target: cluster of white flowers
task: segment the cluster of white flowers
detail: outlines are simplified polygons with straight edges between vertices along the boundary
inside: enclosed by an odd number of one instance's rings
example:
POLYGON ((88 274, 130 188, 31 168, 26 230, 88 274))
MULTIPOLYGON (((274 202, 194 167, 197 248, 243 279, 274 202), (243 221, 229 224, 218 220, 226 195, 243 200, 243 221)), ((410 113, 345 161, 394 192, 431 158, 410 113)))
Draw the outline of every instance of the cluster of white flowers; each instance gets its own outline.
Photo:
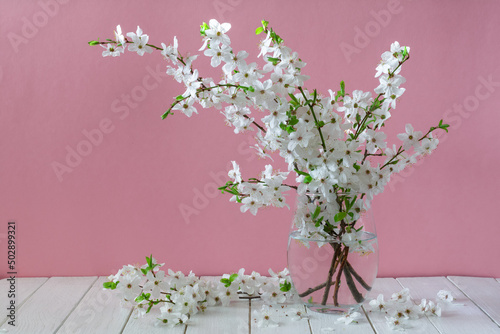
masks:
POLYGON ((408 321, 418 319, 423 316, 434 316, 441 317, 443 303, 450 304, 455 300, 450 291, 441 290, 437 293, 437 297, 435 301, 422 299, 420 304, 416 305, 412 300, 410 296, 410 292, 408 288, 405 288, 397 293, 392 294, 391 298, 387 301, 384 300, 383 294, 379 294, 377 298, 370 301, 369 304, 373 312, 382 312, 387 314, 386 319, 388 326, 393 330, 405 330, 408 326, 408 321))
POLYGON ((235 161, 232 160, 233 168, 228 174, 235 182, 236 192, 231 192, 235 195, 231 199, 231 201, 238 201, 240 196, 242 197, 240 210, 245 213, 248 209, 254 216, 259 208, 270 205, 278 207, 288 206, 285 200, 283 192, 289 190, 289 187, 283 184, 283 181, 287 178, 288 174, 287 172, 274 171, 272 165, 266 165, 265 169, 260 180, 255 180, 243 181, 238 166, 235 161))
POLYGON ((133 306, 133 317, 142 317, 151 310, 152 306, 159 306, 161 314, 157 320, 157 325, 171 327, 187 323, 188 319, 196 313, 205 311, 206 307, 219 305, 228 306, 230 302, 244 296, 248 298, 261 298, 266 305, 273 305, 296 301, 296 294, 290 283, 289 273, 287 269, 277 273, 269 269, 270 277, 265 277, 254 271, 249 275, 245 275, 245 269, 240 269, 238 273, 224 275, 220 281, 202 280, 190 272, 187 276, 181 272, 175 272, 170 269, 166 272, 160 269, 165 263, 160 264, 152 257, 146 257, 147 264, 141 266, 125 265, 114 275, 108 276, 108 281, 103 284, 104 288, 117 291, 120 295, 124 307, 133 306))
POLYGON ((301 73, 305 65, 296 52, 285 45, 283 40, 264 20, 256 32, 267 35, 259 46, 264 63, 261 69, 255 62, 247 63, 247 51, 233 51, 228 33, 232 25, 212 19, 201 26, 203 44, 199 51, 209 58, 212 67, 222 67, 223 80, 217 81, 201 76, 193 64, 197 57, 183 55, 179 52, 177 38, 171 45, 161 44, 162 48, 148 44, 149 38, 138 26, 136 33, 127 33, 130 40, 124 37, 118 25, 114 41, 105 42, 91 41, 91 45, 101 44, 105 49, 102 56, 118 56, 128 50, 143 55, 157 48, 169 63, 166 72, 187 89, 178 96, 163 118, 177 110, 189 117, 198 112, 197 106, 220 109, 227 123, 237 134, 256 129, 256 154, 269 160, 274 151, 288 163, 288 172, 275 171, 271 165, 266 165, 261 179, 243 179, 237 163, 233 162, 234 169, 228 173, 232 180, 220 189, 234 195, 231 200, 242 204, 241 211, 256 214, 259 208, 269 206, 286 207, 284 192, 290 189, 298 190, 299 198, 295 224, 303 236, 321 238, 343 235, 346 226, 353 227, 363 211, 369 208, 373 197, 383 191, 392 174, 399 172, 422 156, 431 153, 439 142, 431 133, 438 128, 447 131, 447 125, 441 122, 424 134, 407 124, 406 131, 398 136, 402 144, 389 146, 386 140, 387 136, 381 129, 389 118, 405 89, 400 87, 406 80, 400 74, 403 63, 409 59, 409 48, 394 41, 389 50, 383 53, 375 74, 380 84, 373 90, 377 95, 358 90, 347 93, 343 81, 338 92, 329 90, 326 97, 302 87, 309 77, 301 73), (283 183, 291 172, 295 172, 296 186, 283 183), (311 214, 320 207, 320 214, 311 214))

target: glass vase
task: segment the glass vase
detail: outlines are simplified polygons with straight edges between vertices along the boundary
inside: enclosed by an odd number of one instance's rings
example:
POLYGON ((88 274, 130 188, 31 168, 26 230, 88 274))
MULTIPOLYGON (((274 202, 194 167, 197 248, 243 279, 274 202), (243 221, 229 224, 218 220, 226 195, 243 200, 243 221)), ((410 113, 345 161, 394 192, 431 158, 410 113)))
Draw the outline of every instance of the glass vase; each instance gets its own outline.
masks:
POLYGON ((378 243, 372 216, 365 213, 357 222, 356 226, 363 226, 363 229, 352 235, 341 235, 320 239, 309 238, 301 236, 300 232, 292 228, 288 243, 288 266, 293 285, 305 306, 314 311, 324 313, 342 313, 354 311, 360 307, 374 283, 378 269, 378 243))

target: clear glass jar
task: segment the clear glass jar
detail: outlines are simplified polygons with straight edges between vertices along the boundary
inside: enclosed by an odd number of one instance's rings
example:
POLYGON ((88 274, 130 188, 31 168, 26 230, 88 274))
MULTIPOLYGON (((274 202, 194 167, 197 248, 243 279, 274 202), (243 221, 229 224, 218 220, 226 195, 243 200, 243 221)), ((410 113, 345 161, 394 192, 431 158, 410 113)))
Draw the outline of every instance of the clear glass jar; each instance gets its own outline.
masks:
POLYGON ((378 272, 378 246, 374 223, 371 213, 365 213, 354 224, 354 228, 364 227, 357 232, 353 229, 347 228, 351 233, 339 231, 336 235, 324 239, 303 237, 297 229, 293 227, 289 236, 288 249, 288 266, 292 282, 302 301, 311 310, 324 313, 343 313, 358 309, 365 299, 372 286, 378 272))

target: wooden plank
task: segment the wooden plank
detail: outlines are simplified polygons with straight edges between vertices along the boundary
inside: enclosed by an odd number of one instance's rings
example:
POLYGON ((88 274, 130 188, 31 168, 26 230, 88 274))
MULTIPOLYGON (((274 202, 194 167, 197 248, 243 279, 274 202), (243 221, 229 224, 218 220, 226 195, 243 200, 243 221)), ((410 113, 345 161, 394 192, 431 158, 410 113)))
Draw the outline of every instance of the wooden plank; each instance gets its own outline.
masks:
MULTIPOLYGON (((335 333, 339 332, 348 334, 353 333, 353 334, 360 333, 376 333, 366 314, 370 316, 369 307, 367 309, 367 314, 361 307, 358 311, 363 317, 357 320, 359 322, 346 325, 336 322, 340 315, 330 314, 324 314, 308 310, 309 320, 311 328, 313 334, 322 334, 335 333)), ((374 286, 367 299, 366 304, 373 298, 376 298, 380 292, 385 294, 389 291, 394 292, 394 286, 401 287, 394 279, 386 279, 384 278, 375 280, 374 286)), ((383 326, 388 327, 385 324, 385 319, 381 320, 377 317, 375 317, 376 325, 380 327, 383 326)))
MULTIPOLYGON (((191 334, 221 333, 236 334, 249 334, 249 300, 232 301, 228 307, 219 306, 209 307, 207 309, 203 314, 197 314, 190 318, 186 333, 191 334)), ((206 280, 219 281, 221 277, 205 276, 200 279, 206 280)))
POLYGON ((491 278, 469 277, 464 277, 452 276, 447 278, 450 280, 470 299, 498 325, 500 325, 500 285, 495 279, 491 278))
POLYGON ((347 334, 354 333, 375 333, 371 325, 362 309, 359 309, 358 312, 362 314, 363 317, 358 319, 358 323, 354 323, 347 325, 342 324, 337 322, 337 319, 342 315, 330 314, 325 314, 307 310, 309 317, 309 321, 311 329, 312 334, 322 334, 337 333, 339 332, 347 334))
MULTIPOLYGON (((373 299, 377 298, 379 294, 383 294, 385 301, 389 301, 393 294, 402 290, 403 288, 395 278, 377 278, 368 298, 363 305, 363 307, 373 327, 378 334, 387 334, 395 332, 388 327, 386 318, 387 314, 384 312, 371 311, 371 308, 368 303, 373 299)), ((406 325, 406 332, 411 333, 420 333, 425 334, 440 333, 425 316, 419 319, 408 321, 406 325)), ((420 300, 414 301, 418 304, 420 300)))
POLYGON ((186 325, 180 326, 176 326, 173 328, 168 328, 168 329, 163 326, 155 326, 156 320, 161 314, 159 307, 155 307, 147 314, 142 318, 136 318, 130 317, 122 333, 123 334, 165 334, 165 333, 172 334, 184 334, 186 331, 186 325))
POLYGON ((82 334, 91 332, 94 334, 120 333, 127 322, 132 312, 132 308, 125 308, 121 306, 120 301, 114 292, 103 290, 103 283, 108 279, 105 277, 100 277, 94 284, 75 309, 57 332, 57 334, 82 334))
POLYGON ((197 314, 192 316, 187 327, 186 334, 205 334, 209 333, 234 334, 249 334, 249 327, 248 323, 249 311, 249 300, 242 300, 240 301, 232 301, 228 307, 219 306, 209 307, 207 309, 203 314, 197 314))
POLYGON ((2 329, 7 329, 9 333, 54 333, 73 310, 98 277, 52 277, 35 292, 24 304, 18 311, 16 315, 16 327, 11 326, 6 323, 2 326, 2 329))
POLYGON ((430 300, 435 300, 438 290, 449 290, 457 299, 456 303, 464 304, 464 306, 454 305, 450 305, 443 309, 443 313, 441 317, 436 317, 432 316, 428 317, 435 327, 442 333, 466 334, 475 333, 487 334, 492 333, 498 334, 500 331, 499 327, 493 322, 470 300, 452 283, 444 277, 427 277, 423 278, 398 278, 397 280, 405 287, 409 287, 411 296, 417 301, 424 298, 430 300))
MULTIPOLYGON (((42 277, 40 278, 16 278, 15 298, 14 298, 17 311, 18 311, 30 296, 48 280, 48 278, 42 277)), ((8 304, 10 302, 8 295, 10 288, 10 282, 5 279, 0 280, 0 296, 2 296, 2 300, 5 300, 8 304)), ((7 305, 3 301, 0 310, 0 327, 7 321, 7 305)))
POLYGON ((260 311, 264 302, 259 299, 255 299, 251 301, 251 333, 254 334, 267 333, 271 332, 277 334, 283 333, 284 334, 302 334, 311 333, 309 323, 307 319, 303 319, 295 321, 289 319, 286 315, 286 311, 294 308, 303 309, 305 314, 306 310, 302 304, 292 304, 284 306, 282 309, 280 305, 272 305, 277 310, 273 313, 274 315, 274 319, 280 326, 273 328, 259 328, 255 319, 254 310, 260 311))

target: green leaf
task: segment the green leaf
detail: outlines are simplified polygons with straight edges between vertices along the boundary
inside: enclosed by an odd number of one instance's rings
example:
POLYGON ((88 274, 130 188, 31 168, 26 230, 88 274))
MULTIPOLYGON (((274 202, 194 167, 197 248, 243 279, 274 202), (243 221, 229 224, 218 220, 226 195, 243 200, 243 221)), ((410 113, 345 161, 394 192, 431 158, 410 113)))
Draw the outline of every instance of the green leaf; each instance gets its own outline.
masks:
POLYGON ((347 214, 347 212, 341 212, 337 213, 334 217, 334 221, 337 222, 338 222, 345 218, 347 214))
POLYGON ((313 302, 313 297, 311 297, 308 299, 308 303, 312 304, 313 302))
POLYGON ((370 107, 370 111, 373 111, 379 108, 381 104, 381 101, 377 99, 378 100, 374 100, 374 101, 370 107))
POLYGON ((149 258, 146 256, 146 260, 149 267, 152 267, 153 266, 152 257, 152 253, 149 258))
POLYGON ((337 91, 335 98, 336 101, 338 101, 340 97, 343 97, 341 91, 337 91))
POLYGON ((264 20, 261 21, 263 27, 266 28, 267 28, 267 27, 269 23, 268 21, 264 20))
POLYGON ((262 34, 261 33, 265 30, 264 29, 263 27, 258 27, 255 31, 256 35, 262 34))
POLYGON ((294 125, 298 124, 299 121, 297 117, 295 116, 293 116, 289 119, 288 124, 290 125, 294 125))
POLYGON ((147 313, 149 313, 152 307, 153 307, 153 303, 151 303, 148 308, 146 312, 147 313))
POLYGON ((141 268, 141 272, 145 275, 147 275, 148 270, 143 268, 141 268))
POLYGON ((177 101, 181 101, 182 100, 186 98, 181 95, 178 95, 176 98, 177 101))
POLYGON ((112 290, 116 289, 117 286, 119 282, 118 281, 116 282, 104 282, 103 284, 103 288, 112 290))
POLYGON ((299 103, 299 102, 295 96, 291 93, 289 93, 290 98, 294 101, 298 103, 299 103))
POLYGON ((94 40, 87 43, 92 46, 100 44, 99 43, 99 41, 94 40))
POLYGON ((284 292, 286 292, 290 291, 291 287, 291 283, 286 280, 285 279, 284 283, 280 283, 280 290, 284 292))
POLYGON ((172 114, 173 116, 173 112, 169 111, 172 109, 170 109, 161 116, 162 120, 166 118, 169 114, 172 114))
POLYGON ((232 282, 237 278, 238 278, 238 274, 234 273, 235 274, 230 275, 229 279, 231 283, 232 282))
POLYGON ((224 193, 224 191, 231 194, 235 195, 239 195, 239 192, 237 190, 231 189, 229 189, 225 188, 227 189, 222 189, 221 192, 224 193))
POLYGON ((297 169, 295 169, 295 172, 300 175, 309 176, 310 176, 308 173, 301 171, 297 169))
POLYGON ((351 209, 355 202, 357 198, 355 196, 352 200, 352 201, 349 202, 348 200, 346 203, 346 207, 348 212, 351 209))
POLYGON ((280 60, 279 58, 268 57, 267 59, 268 61, 274 63, 272 64, 276 66, 280 60))
POLYGON ((407 57, 408 55, 408 51, 406 45, 402 51, 403 58, 407 57))
POLYGON ((225 287, 229 287, 231 285, 232 281, 230 279, 226 278, 223 278, 219 281, 224 284, 225 287))
POLYGON ((448 134, 448 129, 447 129, 449 126, 449 124, 443 124, 443 120, 440 120, 438 127, 441 129, 445 130, 448 134))
POLYGON ((321 207, 319 206, 318 205, 313 213, 312 218, 312 219, 316 219, 319 215, 321 211, 321 207))
POLYGON ((307 175, 304 179, 304 183, 306 184, 310 184, 308 183, 312 182, 313 179, 312 178, 309 174, 308 177, 307 175))
POLYGON ((206 35, 205 31, 209 29, 209 27, 207 23, 205 22, 203 22, 201 26, 200 24, 200 33, 202 36, 206 36, 206 35))
POLYGON ((354 162, 353 167, 357 170, 355 171, 359 171, 360 167, 360 166, 355 163, 354 162))
POLYGON ((316 103, 317 97, 317 91, 318 90, 314 89, 313 94, 313 103, 316 103))
POLYGON ((345 85, 344 81, 340 81, 342 82, 340 84, 342 97, 345 96, 345 85))

